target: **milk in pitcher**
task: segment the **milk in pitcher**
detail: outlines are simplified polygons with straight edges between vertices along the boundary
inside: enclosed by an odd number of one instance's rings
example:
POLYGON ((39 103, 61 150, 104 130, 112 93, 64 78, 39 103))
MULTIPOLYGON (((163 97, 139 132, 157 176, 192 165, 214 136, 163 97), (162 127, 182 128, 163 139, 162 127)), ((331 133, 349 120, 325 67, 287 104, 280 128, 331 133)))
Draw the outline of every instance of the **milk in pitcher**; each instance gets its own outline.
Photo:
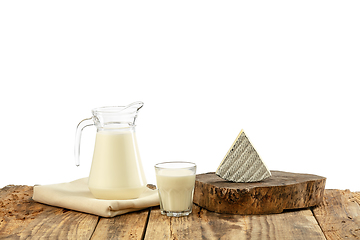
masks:
POLYGON ((146 181, 143 169, 140 160, 136 137, 134 131, 128 129, 125 131, 118 130, 114 131, 97 131, 93 159, 88 183, 90 191, 96 198, 107 199, 129 199, 136 198, 146 189, 146 181))

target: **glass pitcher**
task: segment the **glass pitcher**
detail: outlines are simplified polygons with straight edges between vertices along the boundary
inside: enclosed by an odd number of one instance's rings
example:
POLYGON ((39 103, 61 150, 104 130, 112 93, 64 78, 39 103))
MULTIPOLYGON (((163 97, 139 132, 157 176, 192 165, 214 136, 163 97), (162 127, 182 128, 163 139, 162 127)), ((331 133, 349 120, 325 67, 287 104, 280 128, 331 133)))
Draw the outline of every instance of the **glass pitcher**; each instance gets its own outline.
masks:
POLYGON ((102 199, 130 199, 137 198, 146 188, 146 181, 139 153, 135 131, 135 122, 139 109, 143 106, 143 102, 135 102, 127 106, 105 107, 96 108, 92 110, 93 117, 81 121, 78 125, 76 130, 75 149, 76 166, 80 165, 79 156, 80 158, 80 143, 82 130, 88 126, 95 125, 97 129, 93 158, 88 183, 89 188, 94 197, 102 199))

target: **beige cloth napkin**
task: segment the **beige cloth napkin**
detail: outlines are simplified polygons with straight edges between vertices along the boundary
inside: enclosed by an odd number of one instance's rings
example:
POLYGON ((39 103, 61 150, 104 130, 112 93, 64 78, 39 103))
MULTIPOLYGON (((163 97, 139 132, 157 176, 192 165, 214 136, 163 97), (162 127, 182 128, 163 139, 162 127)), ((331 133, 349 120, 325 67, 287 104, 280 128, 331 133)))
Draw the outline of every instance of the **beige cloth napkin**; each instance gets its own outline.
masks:
POLYGON ((33 200, 50 205, 56 206, 79 211, 93 214, 105 217, 111 217, 122 214, 147 208, 153 206, 159 205, 159 199, 157 190, 146 189, 144 193, 138 199, 124 200, 103 200, 94 198, 88 188, 88 178, 83 178, 68 183, 34 186, 33 200))

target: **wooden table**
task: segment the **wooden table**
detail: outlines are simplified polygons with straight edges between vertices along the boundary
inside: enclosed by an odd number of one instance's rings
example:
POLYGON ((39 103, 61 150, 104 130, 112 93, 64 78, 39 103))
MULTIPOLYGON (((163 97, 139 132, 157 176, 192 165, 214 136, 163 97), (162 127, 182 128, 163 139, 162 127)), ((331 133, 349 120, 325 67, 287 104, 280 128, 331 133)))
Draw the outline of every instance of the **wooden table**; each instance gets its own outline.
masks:
POLYGON ((323 203, 317 207, 292 211, 287 211, 280 214, 260 215, 240 215, 220 214, 208 211, 195 205, 193 207, 193 212, 189 217, 173 218, 162 216, 158 207, 156 207, 111 218, 104 218, 93 215, 50 206, 35 202, 31 199, 33 188, 29 186, 16 186, 12 185, 0 189, 0 239, 131 239, 272 239, 360 239, 360 192, 351 192, 347 190, 325 190, 325 197, 323 203))

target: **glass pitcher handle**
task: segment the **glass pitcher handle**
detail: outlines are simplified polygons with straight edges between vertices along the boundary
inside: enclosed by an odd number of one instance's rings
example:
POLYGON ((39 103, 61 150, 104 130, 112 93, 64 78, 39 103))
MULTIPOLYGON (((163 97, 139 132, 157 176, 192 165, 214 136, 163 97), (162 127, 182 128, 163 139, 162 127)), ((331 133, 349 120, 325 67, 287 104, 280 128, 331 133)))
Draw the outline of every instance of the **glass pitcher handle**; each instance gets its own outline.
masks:
POLYGON ((76 166, 79 166, 80 164, 80 147, 81 137, 82 131, 85 127, 94 125, 94 122, 92 118, 88 118, 83 120, 78 124, 78 125, 76 129, 75 143, 75 147, 74 151, 75 155, 75 160, 76 166))

